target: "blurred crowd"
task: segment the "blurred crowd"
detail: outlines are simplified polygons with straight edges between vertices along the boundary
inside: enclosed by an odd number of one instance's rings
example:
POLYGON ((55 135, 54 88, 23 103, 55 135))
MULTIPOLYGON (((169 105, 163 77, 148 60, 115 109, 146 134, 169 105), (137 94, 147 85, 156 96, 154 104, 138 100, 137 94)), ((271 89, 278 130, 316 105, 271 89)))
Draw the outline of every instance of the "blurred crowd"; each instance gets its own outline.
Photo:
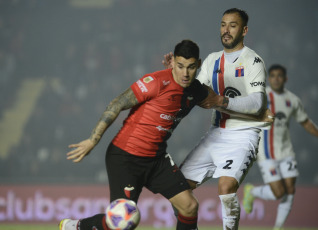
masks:
MULTIPOLYGON (((209 52, 221 50, 218 32, 219 20, 227 5, 216 13, 207 15, 212 10, 201 8, 202 15, 206 14, 205 18, 198 19, 201 15, 198 11, 193 19, 194 1, 184 1, 182 8, 173 1, 149 1, 145 0, 131 1, 127 0, 105 1, 105 5, 80 7, 76 0, 70 1, 17 0, 11 1, 0 0, 0 116, 15 103, 16 95, 23 80, 29 78, 35 79, 40 78, 45 80, 44 89, 34 109, 23 130, 23 136, 19 144, 11 148, 6 158, 0 160, 0 183, 106 183, 107 179, 104 163, 105 150, 108 144, 119 129, 127 113, 123 113, 104 136, 97 148, 81 163, 75 164, 66 160, 67 146, 88 137, 108 103, 116 96, 145 74, 162 69, 161 61, 164 54, 173 50, 175 44, 186 37, 195 40, 201 48, 201 55, 204 59, 209 52), (187 22, 182 20, 186 17, 177 16, 181 13, 187 16, 187 22)), ((317 108, 310 105, 318 100, 318 88, 317 79, 312 83, 315 73, 313 69, 303 67, 301 63, 314 64, 313 56, 317 53, 317 32, 305 42, 299 41, 294 26, 287 22, 281 22, 275 27, 264 27, 264 40, 255 39, 257 32, 251 32, 247 41, 247 45, 258 52, 267 63, 280 62, 279 56, 285 53, 283 62, 292 76, 288 86, 296 90, 311 117, 318 113, 317 108)), ((208 110, 195 109, 180 125, 169 142, 169 151, 179 164, 182 160, 209 127, 210 114, 208 110)), ((295 151, 301 156, 299 163, 304 165, 305 176, 301 176, 301 183, 318 184, 318 174, 305 166, 318 158, 314 152, 318 146, 308 138, 295 135, 295 151)), ((254 182, 261 182, 260 176, 256 173, 248 178, 254 182)), ((295 125, 294 134, 302 131, 295 125)))

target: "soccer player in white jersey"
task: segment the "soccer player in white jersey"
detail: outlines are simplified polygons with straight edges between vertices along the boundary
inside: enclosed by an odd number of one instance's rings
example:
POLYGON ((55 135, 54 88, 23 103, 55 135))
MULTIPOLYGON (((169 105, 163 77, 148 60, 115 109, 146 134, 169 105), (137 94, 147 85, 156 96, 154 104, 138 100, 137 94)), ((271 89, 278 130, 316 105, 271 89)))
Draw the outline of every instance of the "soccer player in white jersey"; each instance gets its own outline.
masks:
MULTIPOLYGON (((193 189, 207 180, 211 178, 219 178, 218 183, 218 193, 222 205, 223 229, 238 229, 240 214, 240 204, 236 193, 239 186, 256 158, 257 151, 259 140, 259 134, 262 128, 268 126, 268 123, 262 122, 257 122, 249 118, 244 119, 234 115, 227 115, 233 111, 248 115, 257 115, 262 113, 266 107, 266 98, 265 87, 266 71, 262 58, 252 50, 244 45, 243 41, 248 31, 248 16, 246 12, 240 9, 233 8, 224 12, 221 23, 220 31, 221 41, 225 50, 211 53, 204 61, 198 76, 198 80, 211 88, 219 97, 224 102, 212 114, 212 126, 196 147, 191 151, 182 164, 181 169, 193 189)), ((167 63, 168 59, 166 54, 163 64, 167 63)))
POLYGON ((291 209, 295 192, 295 185, 296 179, 299 174, 295 158, 295 154, 292 145, 289 133, 289 123, 292 117, 303 126, 306 131, 313 135, 318 137, 318 128, 308 117, 299 98, 284 87, 287 80, 287 75, 285 67, 278 65, 274 65, 269 68, 269 85, 266 89, 268 100, 268 106, 275 115, 275 120, 270 130, 264 130, 261 134, 261 138, 258 156, 258 163, 265 185, 255 187, 250 184, 245 185, 244 190, 244 194, 243 205, 246 212, 251 213, 255 197, 265 200, 276 200, 280 199, 280 203, 278 207, 274 229, 281 229, 285 222, 291 209))

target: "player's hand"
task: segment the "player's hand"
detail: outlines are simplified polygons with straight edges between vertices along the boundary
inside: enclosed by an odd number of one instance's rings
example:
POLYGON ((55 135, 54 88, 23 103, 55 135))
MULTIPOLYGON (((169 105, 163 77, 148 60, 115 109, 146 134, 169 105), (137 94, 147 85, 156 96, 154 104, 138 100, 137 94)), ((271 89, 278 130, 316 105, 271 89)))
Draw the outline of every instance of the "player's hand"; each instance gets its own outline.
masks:
POLYGON ((164 60, 162 60, 162 63, 166 69, 171 68, 172 68, 173 64, 173 53, 171 52, 169 53, 164 55, 164 60))
POLYGON ((260 116, 259 119, 260 117, 260 121, 272 124, 274 122, 275 118, 275 116, 270 109, 267 108, 260 116))
POLYGON ((221 102, 223 97, 216 94, 212 89, 212 88, 205 85, 204 85, 206 89, 207 89, 209 93, 207 97, 202 101, 198 104, 201 107, 207 109, 220 107, 221 102))
POLYGON ((73 162, 77 163, 81 161, 85 156, 89 154, 92 149, 93 149, 95 145, 92 140, 88 139, 76 144, 72 144, 67 147, 71 148, 75 148, 75 149, 67 153, 67 159, 69 160, 73 160, 73 162))

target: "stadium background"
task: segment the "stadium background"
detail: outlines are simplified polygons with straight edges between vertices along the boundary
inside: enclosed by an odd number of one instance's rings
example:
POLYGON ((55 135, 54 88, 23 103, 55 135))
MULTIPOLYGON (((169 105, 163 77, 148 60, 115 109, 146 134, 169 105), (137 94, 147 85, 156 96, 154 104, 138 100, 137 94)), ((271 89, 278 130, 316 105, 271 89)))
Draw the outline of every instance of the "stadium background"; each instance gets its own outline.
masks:
MULTIPOLYGON (((257 52, 264 60, 267 67, 275 63, 280 63, 287 67, 289 80, 286 86, 300 97, 308 114, 317 124, 318 82, 317 78, 318 28, 318 2, 313 0, 298 1, 282 0, 255 1, 169 0, 51 0, 16 0, 10 1, 0 0, 0 187, 0 221, 17 222, 16 218, 6 219, 1 213, 7 212, 7 203, 8 191, 20 193, 22 188, 55 187, 65 189, 69 186, 80 188, 98 187, 107 185, 107 177, 104 165, 104 156, 106 147, 121 126, 127 112, 122 113, 91 154, 81 164, 74 164, 66 160, 67 146, 88 137, 107 104, 117 95, 146 73, 162 69, 161 61, 164 54, 173 50, 175 44, 181 40, 187 38, 196 41, 201 49, 201 56, 203 60, 210 52, 222 49, 219 34, 220 19, 226 9, 236 7, 245 9, 250 16, 249 31, 244 44, 257 52)), ((317 191, 318 184, 317 155, 318 140, 306 133, 300 125, 292 121, 291 134, 301 173, 297 182, 298 187, 309 191, 317 191)), ((168 151, 173 157, 176 163, 180 163, 184 157, 199 140, 210 126, 210 114, 209 110, 196 109, 181 123, 168 143, 168 151)), ((245 180, 257 184, 262 183, 258 168, 254 165, 245 180)), ((216 180, 210 180, 206 190, 215 188, 216 180)), ((309 197, 314 204, 318 204, 317 197, 309 197)), ((317 220, 313 220, 309 227, 318 226, 317 220)), ((293 213, 306 212, 297 208, 293 213)))

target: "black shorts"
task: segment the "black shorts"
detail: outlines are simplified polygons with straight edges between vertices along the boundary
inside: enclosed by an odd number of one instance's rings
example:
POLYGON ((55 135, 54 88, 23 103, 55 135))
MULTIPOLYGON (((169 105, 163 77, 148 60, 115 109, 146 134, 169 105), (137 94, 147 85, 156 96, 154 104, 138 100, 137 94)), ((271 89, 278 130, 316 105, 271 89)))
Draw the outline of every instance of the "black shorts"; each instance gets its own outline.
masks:
POLYGON ((112 201, 119 198, 125 198, 133 200, 137 202, 143 187, 147 188, 154 193, 159 193, 168 199, 169 199, 183 191, 191 189, 182 173, 179 169, 173 162, 169 154, 156 157, 141 157, 130 154, 124 151, 111 143, 108 148, 106 154, 106 167, 108 175, 110 192, 110 200, 112 201))

